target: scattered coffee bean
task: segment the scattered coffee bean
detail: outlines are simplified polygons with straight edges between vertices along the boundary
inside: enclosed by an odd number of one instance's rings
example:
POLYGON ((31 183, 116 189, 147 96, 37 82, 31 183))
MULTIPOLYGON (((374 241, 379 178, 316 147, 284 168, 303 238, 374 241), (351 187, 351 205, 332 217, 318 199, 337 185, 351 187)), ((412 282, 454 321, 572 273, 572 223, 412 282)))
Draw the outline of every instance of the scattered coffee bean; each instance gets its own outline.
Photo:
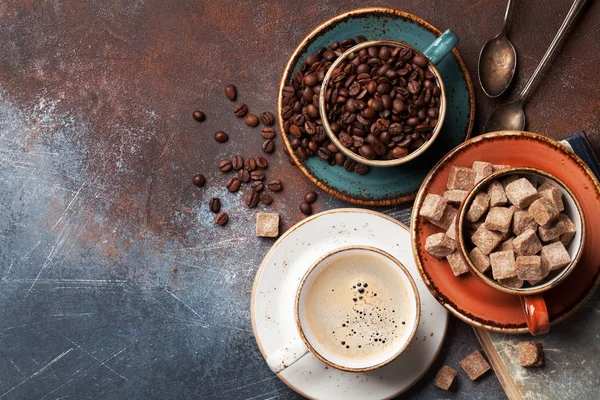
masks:
POLYGON ((275 148, 273 141, 270 139, 268 139, 264 141, 262 145, 262 150, 266 153, 270 154, 274 152, 275 148))
POLYGON ((209 202, 209 207, 210 211, 214 213, 218 213, 220 211, 221 207, 221 203, 219 198, 212 198, 209 202))
POLYGON ((262 156, 258 156, 256 160, 256 164, 258 168, 264 169, 268 168, 268 164, 267 160, 263 157, 262 156))
POLYGON ((363 175, 369 172, 370 171, 370 167, 364 164, 358 163, 356 163, 356 165, 353 171, 360 175, 363 175))
POLYGON ((253 158, 248 158, 244 160, 244 168, 249 172, 255 171, 257 167, 257 163, 255 159, 253 158))
POLYGON ((232 161, 232 165, 233 169, 238 170, 242 169, 244 164, 244 160, 240 155, 236 155, 233 159, 232 161))
POLYGON ((199 110, 195 110, 193 113, 193 117, 196 121, 201 122, 203 122, 205 119, 205 113, 199 110))
POLYGON ((259 181, 254 181, 253 183, 252 181, 251 187, 254 191, 259 192, 261 192, 264 188, 263 182, 259 181))
POLYGON ((244 199, 246 205, 250 208, 254 208, 258 205, 259 199, 259 195, 256 191, 252 190, 250 190, 246 195, 244 199))
POLYGON ((238 103, 234 108, 234 114, 238 117, 243 117, 247 114, 248 110, 248 107, 243 103, 238 103))
POLYGON ((265 176, 265 173, 261 170, 256 170, 250 173, 250 178, 254 181, 260 181, 264 180, 265 176))
POLYGON ((219 164, 219 168, 221 172, 228 172, 232 170, 233 166, 232 167, 232 162, 229 160, 221 160, 219 164))
POLYGON ((232 84, 228 84, 225 88, 225 93, 228 99, 232 101, 235 101, 237 98, 237 87, 232 84))
POLYGON ((261 122, 265 125, 270 126, 274 124, 274 115, 270 112, 266 111, 268 112, 265 112, 261 113, 260 118, 261 122))
POLYGON ((254 114, 253 114, 249 113, 251 114, 246 115, 245 121, 246 125, 251 126, 249 127, 254 127, 258 126, 259 122, 259 118, 254 114))
POLYGON ((236 192, 239 188, 241 184, 241 182, 239 178, 234 176, 227 181, 226 186, 229 191, 233 193, 234 192, 236 192))
POLYGON ((238 177, 240 180, 241 181, 245 183, 249 182, 250 178, 250 173, 249 171, 245 169, 242 169, 238 171, 238 177))
POLYGON ((200 174, 195 174, 192 180, 193 184, 199 187, 203 187, 205 185, 206 181, 204 175, 200 174))
POLYGON ((223 143, 228 141, 228 134, 223 131, 217 131, 216 133, 215 131, 214 138, 215 140, 220 143, 223 143))
POLYGON ((278 192, 282 191, 283 187, 282 182, 278 179, 271 179, 267 184, 267 188, 273 192, 278 192))
POLYGON ((264 127, 262 130, 261 134, 264 139, 272 139, 274 138, 276 134, 274 128, 270 127, 264 127))
POLYGON ((221 226, 226 225, 229 219, 228 214, 224 212, 220 212, 216 215, 215 219, 215 223, 221 226))
POLYGON ((317 199, 317 193, 313 191, 311 191, 305 194, 304 200, 306 203, 313 204, 317 199))
POLYGON ((303 213, 301 214, 307 215, 307 216, 312 214, 312 205, 306 202, 302 202, 299 207, 299 210, 303 213))
POLYGON ((267 194, 261 194, 260 196, 260 200, 263 204, 268 205, 270 205, 273 201, 273 197, 267 194))

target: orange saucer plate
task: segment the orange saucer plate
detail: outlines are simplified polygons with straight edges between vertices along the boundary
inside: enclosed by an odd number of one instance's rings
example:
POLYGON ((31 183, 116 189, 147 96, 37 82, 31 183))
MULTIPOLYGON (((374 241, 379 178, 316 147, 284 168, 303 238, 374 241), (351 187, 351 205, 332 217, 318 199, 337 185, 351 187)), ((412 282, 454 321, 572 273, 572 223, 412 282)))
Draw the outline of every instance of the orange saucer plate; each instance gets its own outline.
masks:
POLYGON ((562 283, 544 294, 552 325, 564 320, 580 308, 600 284, 600 252, 596 247, 600 242, 600 229, 592 229, 600 224, 600 184, 582 160, 558 142, 537 134, 515 131, 505 131, 486 134, 468 140, 451 151, 436 165, 425 179, 416 197, 411 222, 411 234, 414 257, 421 274, 428 288, 437 300, 457 317, 470 324, 487 330, 504 333, 528 333, 519 297, 493 289, 470 272, 459 277, 454 276, 446 260, 438 260, 423 250, 427 236, 442 231, 418 215, 426 193, 442 194, 445 190, 450 167, 455 165, 470 167, 474 161, 486 161, 496 164, 535 167, 555 175, 571 188, 581 204, 588 229, 585 238, 586 244, 579 262, 570 276, 562 283))

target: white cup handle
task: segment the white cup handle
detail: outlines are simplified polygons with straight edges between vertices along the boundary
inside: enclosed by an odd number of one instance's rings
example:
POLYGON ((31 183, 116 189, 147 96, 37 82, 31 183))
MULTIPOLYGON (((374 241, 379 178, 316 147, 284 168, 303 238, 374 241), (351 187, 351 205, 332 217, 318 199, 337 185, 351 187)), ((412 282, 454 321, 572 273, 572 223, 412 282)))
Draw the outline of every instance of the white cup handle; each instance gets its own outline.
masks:
POLYGON ((293 364, 309 352, 309 351, 302 339, 298 336, 287 343, 267 357, 266 361, 271 370, 276 374, 281 372, 293 364))

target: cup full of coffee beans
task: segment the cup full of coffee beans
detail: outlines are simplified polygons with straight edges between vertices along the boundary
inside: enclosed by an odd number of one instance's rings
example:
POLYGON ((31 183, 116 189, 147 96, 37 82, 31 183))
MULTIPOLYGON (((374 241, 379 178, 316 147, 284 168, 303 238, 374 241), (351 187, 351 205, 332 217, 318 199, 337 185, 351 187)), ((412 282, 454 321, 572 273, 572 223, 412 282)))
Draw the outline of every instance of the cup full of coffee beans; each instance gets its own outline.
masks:
POLYGON ((435 67, 459 40, 452 31, 447 30, 430 45, 423 53, 405 43, 391 40, 379 40, 365 41, 348 49, 332 63, 323 79, 319 96, 319 112, 323 127, 328 137, 341 153, 358 163, 378 167, 387 167, 400 165, 416 158, 427 150, 440 133, 446 113, 445 89, 441 76, 435 67))

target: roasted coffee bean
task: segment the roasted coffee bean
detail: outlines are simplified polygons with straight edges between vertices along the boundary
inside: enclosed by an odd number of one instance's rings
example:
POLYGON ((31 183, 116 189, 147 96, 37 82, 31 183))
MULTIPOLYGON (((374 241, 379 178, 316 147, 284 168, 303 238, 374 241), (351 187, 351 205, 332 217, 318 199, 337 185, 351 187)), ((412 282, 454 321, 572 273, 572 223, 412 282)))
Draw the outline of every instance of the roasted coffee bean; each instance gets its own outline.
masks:
POLYGON ((268 164, 267 160, 263 157, 262 156, 258 156, 256 159, 256 166, 259 168, 264 169, 268 168, 268 164))
POLYGON ((260 192, 263 190, 264 186, 262 182, 260 181, 254 181, 253 183, 252 181, 251 187, 254 191, 259 192, 260 192))
POLYGON ((255 190, 251 190, 245 195, 244 200, 246 205, 250 208, 254 208, 258 205, 259 199, 259 195, 255 190))
POLYGON ((275 149, 273 141, 270 139, 268 139, 263 142, 262 147, 263 152, 268 153, 268 154, 273 153, 275 149))
POLYGON ((349 158, 347 158, 344 163, 343 166, 346 171, 353 172, 357 163, 353 160, 349 158))
POLYGON ((193 117, 196 121, 201 122, 203 122, 205 119, 205 113, 199 110, 195 110, 193 113, 193 117))
POLYGON ((260 200, 263 204, 268 205, 270 205, 273 201, 273 197, 267 194, 261 194, 260 196, 260 200))
POLYGON ((260 121, 265 125, 270 126, 274 124, 275 118, 274 120, 274 115, 270 112, 267 111, 260 114, 260 121))
POLYGON ((212 198, 209 202, 209 207, 210 211, 214 213, 218 213, 220 211, 221 207, 221 203, 219 198, 212 198))
POLYGON ((257 163, 255 159, 253 158, 246 158, 244 161, 244 168, 249 172, 255 171, 257 167, 257 163))
POLYGON ((270 127, 264 127, 262 130, 261 134, 264 139, 272 139, 274 138, 276 134, 274 128, 270 127))
POLYGON ((254 114, 253 114, 249 113, 251 114, 246 115, 245 121, 246 125, 251 126, 249 127, 254 127, 258 126, 259 122, 259 118, 254 114))
POLYGON ((223 131, 217 131, 216 133, 215 131, 214 138, 215 140, 220 143, 223 143, 228 141, 228 134, 223 131))
POLYGON ((264 180, 265 176, 265 173, 261 170, 256 170, 250 173, 250 179, 254 181, 260 181, 264 180))
POLYGON ((320 147, 319 149, 318 147, 317 153, 320 158, 324 160, 328 160, 331 156, 331 152, 326 148, 324 147, 320 147))
POLYGON ((237 98, 237 90, 236 86, 232 85, 233 84, 229 84, 225 86, 225 93, 228 99, 232 101, 235 101, 237 98))
POLYGON ((404 147, 395 147, 392 151, 392 153, 393 157, 397 158, 401 158, 406 156, 408 153, 408 149, 404 147))
POLYGON ((237 155, 233 158, 232 163, 232 168, 236 170, 239 170, 243 168, 244 164, 244 159, 239 155, 237 155))
POLYGON ((300 210, 302 214, 307 215, 307 216, 312 214, 313 211, 312 208, 311 204, 310 204, 306 202, 302 202, 299 206, 299 210, 300 210))
POLYGON ((236 192, 239 188, 241 184, 241 182, 239 178, 235 176, 234 176, 227 181, 226 186, 229 191, 233 193, 234 192, 236 192))
POLYGON ((274 192, 278 192, 282 191, 283 187, 282 182, 278 179, 271 179, 267 184, 267 188, 272 191, 274 192))
POLYGON ((370 167, 367 165, 359 163, 357 163, 354 169, 355 172, 360 175, 363 175, 369 172, 370 171, 370 167))
POLYGON ((236 116, 239 117, 244 117, 248 112, 248 108, 244 103, 240 103, 235 106, 233 111, 236 116))
POLYGON ((221 172, 228 172, 232 170, 233 166, 232 167, 232 162, 229 160, 221 160, 219 164, 219 168, 221 172))
POLYGON ((306 193, 304 199, 305 202, 310 204, 314 203, 317 199, 317 193, 313 191, 309 191, 311 192, 306 193))
POLYGON ((205 176, 201 174, 197 174, 193 176, 192 182, 193 184, 199 187, 203 187, 205 185, 206 181, 205 176))
POLYGON ((346 157, 344 154, 340 153, 336 153, 334 159, 335 157, 335 161, 338 166, 343 166, 345 161, 346 161, 346 157))
POLYGON ((250 173, 249 171, 245 169, 242 169, 238 171, 238 176, 239 180, 245 183, 249 182, 250 178, 250 173))

